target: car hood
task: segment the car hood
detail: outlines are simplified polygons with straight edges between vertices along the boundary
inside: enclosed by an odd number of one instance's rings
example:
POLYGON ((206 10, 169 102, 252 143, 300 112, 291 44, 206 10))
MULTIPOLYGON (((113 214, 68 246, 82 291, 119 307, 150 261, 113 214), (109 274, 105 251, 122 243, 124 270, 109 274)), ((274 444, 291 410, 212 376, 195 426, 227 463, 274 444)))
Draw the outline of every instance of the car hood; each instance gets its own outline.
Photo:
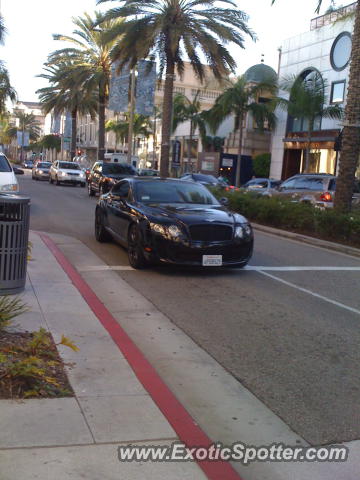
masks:
POLYGON ((191 224, 208 223, 221 223, 226 224, 243 223, 248 221, 243 216, 229 211, 223 206, 209 205, 181 204, 152 204, 144 206, 143 212, 154 221, 158 220, 162 222, 171 221, 179 221, 187 225, 191 224))
POLYGON ((128 174, 115 174, 117 173, 111 174, 105 174, 104 172, 104 177, 108 178, 117 179, 124 179, 130 177, 132 176, 128 174))

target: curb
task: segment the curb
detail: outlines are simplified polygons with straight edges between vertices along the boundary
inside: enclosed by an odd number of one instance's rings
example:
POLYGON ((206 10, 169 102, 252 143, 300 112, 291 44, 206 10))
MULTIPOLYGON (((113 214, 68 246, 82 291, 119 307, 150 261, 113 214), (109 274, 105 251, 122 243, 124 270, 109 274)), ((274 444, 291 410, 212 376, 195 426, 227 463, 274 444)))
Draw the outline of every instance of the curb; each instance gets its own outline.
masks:
MULTIPOLYGON (((177 434, 179 438, 188 448, 195 447, 209 447, 214 443, 197 424, 186 409, 175 396, 140 350, 82 277, 76 269, 59 248, 48 235, 36 232, 45 244, 90 308, 107 331, 124 356, 140 382, 177 434)), ((243 480, 228 461, 221 460, 217 461, 203 460, 194 460, 203 471, 209 480, 243 480)))
POLYGON ((356 257, 360 257, 360 249, 352 247, 337 243, 327 241, 313 237, 308 236, 275 228, 262 225, 250 222, 255 230, 286 238, 308 244, 309 245, 334 251, 356 257))

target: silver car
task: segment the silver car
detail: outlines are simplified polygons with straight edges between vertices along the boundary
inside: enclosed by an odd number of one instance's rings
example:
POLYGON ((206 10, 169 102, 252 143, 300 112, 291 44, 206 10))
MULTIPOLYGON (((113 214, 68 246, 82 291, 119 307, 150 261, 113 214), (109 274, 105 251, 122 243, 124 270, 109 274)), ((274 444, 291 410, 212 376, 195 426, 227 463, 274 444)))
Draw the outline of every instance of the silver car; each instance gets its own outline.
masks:
POLYGON ((49 181, 52 185, 55 182, 56 185, 63 183, 75 185, 79 185, 82 187, 86 187, 86 179, 85 172, 81 169, 80 165, 74 162, 64 161, 60 161, 58 160, 51 166, 49 174, 49 181))
POLYGON ((258 195, 270 197, 276 192, 281 184, 281 181, 267 178, 256 178, 250 180, 241 187, 241 190, 250 192, 258 194, 258 195))
POLYGON ((37 180, 44 180, 42 179, 48 180, 49 178, 50 170, 52 163, 50 162, 39 162, 33 167, 32 172, 32 179, 37 180))

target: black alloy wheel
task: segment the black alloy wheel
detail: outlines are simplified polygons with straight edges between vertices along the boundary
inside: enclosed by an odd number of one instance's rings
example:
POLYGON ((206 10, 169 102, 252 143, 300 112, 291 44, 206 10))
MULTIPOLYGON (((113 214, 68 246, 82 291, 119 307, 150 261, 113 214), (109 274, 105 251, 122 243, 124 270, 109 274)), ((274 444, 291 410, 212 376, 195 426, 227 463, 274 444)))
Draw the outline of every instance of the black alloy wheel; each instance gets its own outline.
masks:
POLYGON ((103 215, 100 209, 98 208, 97 207, 95 214, 95 237, 98 242, 103 243, 107 242, 111 240, 111 236, 107 230, 105 228, 103 222, 103 215))
POLYGON ((135 225, 131 225, 128 235, 128 256, 129 262, 132 267, 136 269, 145 269, 148 263, 143 254, 140 239, 140 235, 138 227, 135 225))

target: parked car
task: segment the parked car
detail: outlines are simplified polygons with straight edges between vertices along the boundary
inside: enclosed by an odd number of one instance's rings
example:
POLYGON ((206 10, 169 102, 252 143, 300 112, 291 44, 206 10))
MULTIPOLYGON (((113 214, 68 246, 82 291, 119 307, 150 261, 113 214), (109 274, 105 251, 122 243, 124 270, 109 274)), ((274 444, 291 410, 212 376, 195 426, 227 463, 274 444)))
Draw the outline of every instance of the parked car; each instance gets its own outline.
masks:
POLYGON ((175 179, 132 177, 119 182, 107 194, 100 197, 95 212, 95 237, 100 242, 109 241, 112 237, 127 249, 130 266, 134 268, 143 268, 149 263, 162 263, 196 266, 245 266, 251 258, 253 249, 253 235, 251 226, 243 216, 229 211, 202 184, 175 179))
MULTIPOLYGON (((307 202, 321 208, 332 208, 336 186, 336 177, 329 174, 298 174, 283 182, 278 189, 275 194, 291 199, 294 202, 307 202)), ((354 181, 354 187, 353 204, 360 204, 360 198, 359 185, 354 181)))
POLYGON ((86 187, 86 179, 85 174, 81 168, 78 164, 74 162, 62 161, 56 161, 52 165, 49 172, 49 181, 52 185, 54 181, 58 185, 65 183, 75 185, 79 185, 82 187, 86 187))
POLYGON ((89 196, 93 196, 97 193, 102 194, 107 193, 115 183, 124 178, 125 178, 137 175, 137 171, 133 166, 126 163, 97 162, 96 162, 93 166, 88 177, 88 192, 89 196))
POLYGON ((26 159, 23 163, 23 167, 27 169, 32 169, 34 167, 34 163, 32 159, 26 159))
POLYGON ((37 180, 43 179, 48 180, 50 175, 50 169, 53 163, 49 162, 37 162, 37 163, 32 170, 32 179, 37 180))
POLYGON ((213 175, 197 173, 185 173, 179 178, 182 180, 192 181, 207 186, 212 186, 216 187, 219 186, 224 187, 228 186, 225 182, 220 180, 214 176, 213 175))
POLYGON ((264 196, 272 196, 273 193, 277 191, 282 182, 280 180, 276 180, 267 178, 256 178, 249 181, 243 185, 242 184, 241 190, 250 192, 258 194, 264 196))
POLYGON ((152 169, 138 168, 137 171, 139 176, 159 176, 159 171, 154 169, 152 169))
POLYGON ((19 186, 13 168, 4 154, 0 152, 0 193, 14 193, 19 191, 19 186))

